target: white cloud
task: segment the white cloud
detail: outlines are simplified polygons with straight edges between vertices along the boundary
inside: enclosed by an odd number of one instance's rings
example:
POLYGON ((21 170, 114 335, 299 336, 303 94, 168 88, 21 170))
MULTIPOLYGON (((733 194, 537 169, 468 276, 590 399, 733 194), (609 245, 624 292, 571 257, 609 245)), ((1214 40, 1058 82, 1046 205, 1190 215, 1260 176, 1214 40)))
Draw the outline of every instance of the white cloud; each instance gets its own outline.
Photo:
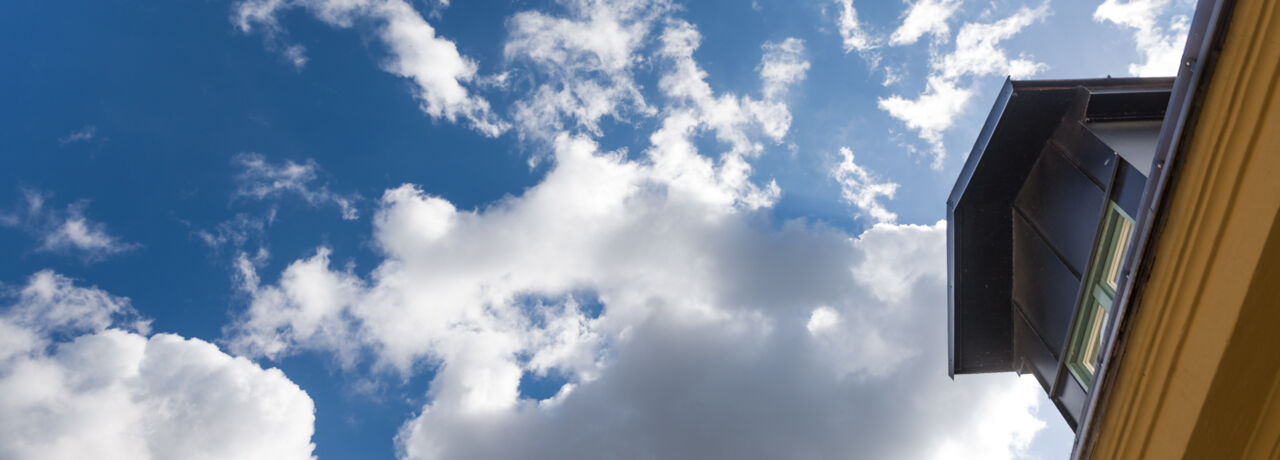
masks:
MULTIPOLYGON (((594 141, 563 136, 556 143, 556 165, 544 183, 481 214, 456 209, 452 204, 407 185, 387 191, 374 221, 378 245, 393 259, 407 259, 415 263, 399 267, 390 264, 381 270, 376 283, 366 283, 349 273, 329 271, 328 251, 321 249, 314 257, 289 265, 278 286, 257 286, 252 264, 241 263, 247 290, 255 295, 246 319, 236 327, 236 348, 255 355, 278 356, 291 342, 317 348, 342 350, 344 355, 355 355, 348 346, 360 346, 360 340, 375 341, 385 363, 407 371, 414 361, 430 354, 432 334, 445 334, 452 323, 479 321, 465 307, 485 308, 484 302, 509 301, 524 292, 548 289, 555 293, 572 288, 573 282, 560 277, 587 277, 585 270, 603 270, 611 263, 605 254, 591 254, 597 245, 619 245, 612 227, 637 225, 644 218, 661 218, 657 208, 649 216, 640 208, 624 213, 629 200, 639 207, 649 200, 672 200, 704 217, 733 214, 736 206, 751 206, 740 198, 740 185, 722 183, 712 163, 695 154, 676 163, 663 155, 647 165, 628 162, 616 153, 599 153, 594 141), (494 265, 452 266, 416 263, 422 257, 449 259, 460 252, 473 254, 475 265, 487 260, 494 265), (354 315, 363 330, 330 326, 354 315), (484 288, 489 292, 476 299, 472 286, 488 284, 490 279, 504 281, 484 288), (566 267, 542 267, 559 261, 572 264, 566 267), (521 229, 511 240, 504 228, 521 229), (439 279, 431 282, 402 283, 421 278, 439 279), (603 235, 582 234, 599 228, 603 235), (398 292, 412 285, 413 294, 398 292), (358 341, 348 336, 353 332, 362 335, 358 341), (414 318, 399 317, 408 309, 414 318)), ((504 316, 480 323, 486 327, 518 328, 525 325, 504 316)))
POLYGON ((863 250, 863 258, 853 265, 851 274, 878 300, 884 302, 910 297, 912 288, 930 285, 931 280, 946 280, 946 263, 906 263, 902 261, 918 261, 939 260, 938 252, 946 250, 935 245, 946 244, 933 238, 946 230, 943 221, 931 226, 919 225, 899 225, 880 223, 857 237, 859 245, 863 250))
POLYGON ((629 0, 607 1, 567 0, 562 2, 569 13, 562 17, 536 11, 518 12, 508 20, 509 36, 504 45, 504 55, 513 62, 530 64, 524 70, 540 80, 528 96, 515 103, 513 118, 522 135, 549 143, 562 130, 575 130, 599 136, 599 122, 606 116, 621 120, 629 114, 651 116, 655 110, 648 105, 631 73, 641 60, 637 53, 650 39, 656 23, 672 6, 665 0, 629 0))
POLYGON ((806 329, 812 334, 818 334, 831 329, 837 325, 840 320, 839 313, 833 309, 828 307, 818 307, 811 312, 809 320, 806 324, 806 329))
MULTIPOLYGON (((1037 395, 1043 390, 1031 376, 1022 377, 1016 384, 1003 389, 1009 393, 1001 395, 987 395, 984 401, 973 412, 970 420, 957 424, 954 430, 946 435, 942 442, 929 458, 941 460, 1009 460, 1026 457, 1032 440, 1037 433, 1047 425, 1035 417, 1037 395)), ((956 394, 957 398, 973 396, 956 394)))
POLYGON ((489 104, 485 99, 470 93, 464 85, 476 78, 477 66, 473 60, 461 55, 453 41, 435 35, 435 30, 407 0, 242 0, 235 4, 232 20, 241 32, 259 31, 265 34, 269 47, 279 49, 291 63, 300 67, 306 63, 305 49, 298 44, 288 44, 277 16, 284 10, 297 6, 304 7, 325 23, 335 27, 349 28, 363 21, 375 23, 376 34, 390 54, 383 64, 383 70, 414 81, 422 110, 432 117, 454 122, 461 118, 482 134, 495 137, 507 129, 509 125, 491 113, 489 104))
POLYGON ((82 257, 87 261, 97 261, 109 256, 130 251, 139 247, 139 244, 126 242, 108 232, 105 224, 93 221, 85 216, 85 210, 88 206, 88 201, 80 201, 70 204, 63 210, 52 209, 46 204, 47 197, 35 191, 24 190, 24 208, 11 214, 0 214, 0 226, 15 227, 23 230, 39 239, 41 245, 35 250, 47 252, 73 253, 82 257))
POLYGON ((192 233, 211 249, 219 249, 228 245, 237 249, 242 248, 253 239, 260 238, 264 235, 268 227, 274 220, 274 212, 269 211, 265 217, 261 218, 255 217, 245 213, 238 213, 231 219, 219 223, 211 229, 197 229, 192 233))
POLYGON ((279 357, 290 343, 316 343, 341 352, 344 364, 350 364, 354 358, 354 349, 346 348, 358 346, 347 327, 334 327, 342 324, 343 309, 352 303, 362 284, 350 274, 329 271, 329 251, 321 248, 313 258, 295 262, 286 269, 277 286, 260 286, 255 266, 247 255, 241 254, 236 261, 237 272, 243 289, 252 296, 253 301, 248 312, 248 321, 239 327, 259 333, 242 336, 239 342, 233 343, 233 348, 272 358, 279 357))
POLYGON ((999 44, 1011 38, 1026 27, 1044 18, 1048 13, 1047 5, 1036 9, 1023 8, 1014 14, 993 23, 966 23, 956 35, 956 46, 953 52, 943 57, 940 63, 934 64, 944 78, 953 79, 968 75, 976 76, 1004 74, 1016 79, 1026 78, 1045 69, 1045 65, 1023 57, 1011 58, 999 44))
POLYGON ((710 197, 761 206, 777 198, 774 184, 759 188, 747 180, 752 170, 745 158, 760 154, 764 146, 755 139, 762 136, 780 144, 790 127, 791 115, 783 99, 788 89, 803 79, 808 68, 803 41, 793 38, 763 44, 760 71, 763 98, 716 93, 706 81, 706 74, 692 58, 702 39, 692 24, 667 16, 674 9, 667 1, 621 0, 616 1, 565 1, 567 16, 561 17, 539 12, 519 12, 508 22, 511 34, 503 49, 509 60, 529 67, 519 69, 534 82, 529 96, 516 102, 513 116, 522 135, 553 145, 564 133, 600 137, 599 121, 608 116, 620 121, 633 117, 657 117, 660 128, 649 137, 652 147, 644 153, 656 163, 656 171, 692 171, 699 173, 675 181, 681 184, 700 188, 710 197), (639 62, 657 68, 661 99, 646 101, 634 79, 639 62), (726 148, 713 163, 697 151, 691 139, 703 132, 711 132, 726 148), (642 51, 656 46, 655 57, 641 57, 642 51), (701 187, 712 181, 724 186, 701 187))
POLYGON ((882 82, 882 86, 887 87, 899 82, 903 79, 906 70, 902 67, 884 66, 884 72, 885 76, 882 82))
POLYGON ((902 24, 894 31, 890 38, 890 45, 905 45, 914 43, 925 34, 933 34, 935 41, 944 42, 949 38, 950 31, 947 22, 961 4, 960 0, 917 0, 909 6, 902 24))
POLYGON ((774 99, 783 95, 789 87, 804 79, 810 65, 804 56, 805 50, 803 40, 791 37, 777 43, 771 42, 765 43, 762 47, 764 52, 759 70, 760 76, 763 83, 763 95, 765 99, 774 99))
POLYGON ((263 155, 252 153, 243 153, 234 157, 233 160, 242 170, 236 177, 237 186, 235 196, 260 200, 280 197, 287 194, 296 195, 314 206, 327 203, 332 203, 338 206, 344 220, 354 220, 358 218, 358 212, 354 203, 360 199, 358 195, 343 195, 330 192, 326 184, 316 184, 321 169, 312 159, 300 164, 287 159, 283 164, 270 164, 263 155))
POLYGON ((133 328, 146 333, 149 329, 147 321, 136 318, 136 313, 126 298, 116 297, 98 289, 75 287, 72 280, 49 270, 43 270, 31 276, 26 286, 19 291, 17 303, 9 306, 4 315, 5 320, 12 324, 19 325, 38 333, 67 330, 101 330, 121 321, 129 323, 133 328))
POLYGON ((841 36, 844 49, 846 53, 855 51, 860 52, 870 51, 879 46, 877 39, 864 29, 864 25, 860 22, 853 4, 853 0, 838 0, 840 8, 837 24, 841 36))
POLYGON ((42 249, 47 250, 59 250, 67 248, 73 248, 87 252, 107 254, 124 251, 122 245, 113 237, 107 234, 103 225, 92 223, 74 211, 54 231, 46 235, 42 249))
POLYGON ((880 108, 918 132, 921 138, 930 144, 935 168, 940 167, 941 162, 945 157, 945 149, 942 142, 942 133, 953 125, 956 118, 966 106, 973 94, 973 89, 958 87, 956 81, 932 74, 926 82, 926 90, 911 100, 899 95, 894 95, 879 100, 878 104, 880 108))
POLYGON ((1129 65, 1129 72, 1136 76, 1167 76, 1176 75, 1180 67, 1180 60, 1189 30, 1189 18, 1184 15, 1171 15, 1167 28, 1160 25, 1159 19, 1170 0, 1105 0, 1094 12, 1094 21, 1111 22, 1121 26, 1133 29, 1138 50, 1145 61, 1129 65))
POLYGON ((894 223, 897 218, 897 214, 887 210, 880 202, 880 197, 892 199, 898 187, 896 183, 879 178, 856 163, 852 150, 846 147, 841 147, 839 151, 841 155, 841 161, 831 169, 830 174, 841 186, 843 199, 869 215, 875 222, 884 223, 894 223))
POLYGON ((933 156, 932 167, 939 170, 946 155, 942 134, 952 126, 956 118, 966 107, 973 94, 972 86, 974 77, 1004 74, 1016 79, 1027 78, 1046 69, 1046 65, 1024 56, 1010 57, 1000 45, 1028 26, 1044 18, 1048 13, 1047 4, 1035 9, 1023 8, 1011 15, 992 23, 965 23, 957 34, 953 52, 932 58, 925 90, 912 99, 896 94, 878 100, 879 107, 917 132, 922 140, 929 144, 929 153, 933 156))
POLYGON ((659 80, 659 88, 667 100, 661 125, 649 138, 653 147, 647 151, 657 172, 674 186, 702 189, 722 204, 742 203, 751 208, 767 206, 777 199, 779 191, 772 181, 762 189, 750 181, 751 166, 746 159, 760 154, 765 146, 754 140, 756 130, 779 144, 790 128, 791 114, 785 102, 778 99, 792 83, 800 80, 809 64, 798 57, 803 48, 803 41, 788 40, 790 51, 784 51, 779 44, 767 43, 760 67, 764 92, 768 94, 762 101, 727 93, 717 95, 706 80, 707 75, 692 56, 700 45, 701 35, 690 23, 680 20, 669 20, 662 34, 658 55, 669 67, 659 80), (718 171, 699 154, 691 138, 700 131, 709 131, 729 149, 720 154, 718 171), (784 60, 791 63, 790 67, 778 66, 784 60), (788 81, 779 80, 784 75, 788 81))
MULTIPOLYGON (((254 153, 242 153, 232 157, 232 163, 241 170, 233 177, 235 187, 232 193, 232 200, 254 200, 267 202, 266 208, 253 212, 238 212, 231 218, 204 228, 193 228, 191 235, 201 241, 220 258, 229 255, 234 259, 244 258, 255 265, 263 265, 270 256, 266 236, 276 219, 280 200, 289 197, 300 198, 311 206, 335 205, 344 220, 356 220, 360 216, 356 205, 364 199, 357 193, 342 194, 333 192, 321 178, 324 174, 320 166, 312 158, 300 163, 290 160, 272 164, 265 156, 254 153), (252 257, 242 253, 252 249, 252 257)), ((192 225, 184 219, 183 224, 192 225)))
POLYGON ((92 125, 87 125, 79 130, 71 133, 58 139, 59 145, 66 145, 79 142, 87 142, 92 140, 95 138, 97 130, 96 126, 92 125))
POLYGON ((306 54, 306 49, 302 45, 294 44, 286 46, 280 51, 283 57, 291 63, 296 68, 300 69, 305 66, 308 61, 306 54))
POLYGON ((0 411, 0 457, 16 459, 108 459, 189 458, 303 459, 312 458, 313 406, 309 397, 277 369, 263 369, 245 359, 228 356, 209 343, 165 333, 147 337, 146 322, 139 322, 127 300, 93 288, 78 287, 69 279, 47 270, 34 274, 14 302, 0 313, 0 411))
MULTIPOLYGON (((367 351, 383 366, 408 374, 424 361, 438 368, 421 413, 402 427, 396 442, 406 458, 528 458, 599 457, 719 458, 834 457, 856 450, 878 458, 919 458, 931 453, 956 420, 971 420, 972 412, 997 403, 1016 380, 1010 375, 948 381, 939 349, 946 337, 938 318, 945 303, 944 224, 917 226, 878 225, 855 240, 833 229, 794 222, 772 230, 758 227, 749 209, 706 197, 716 181, 691 186, 702 166, 629 161, 584 139, 561 137, 553 167, 541 184, 481 211, 466 211, 409 185, 387 191, 375 218, 375 240, 387 258, 366 278, 331 266, 326 249, 290 265, 277 284, 261 285, 251 264, 242 264, 253 305, 228 332, 236 350, 275 357, 307 349, 331 352, 345 365, 367 351), (539 401, 519 397, 520 379, 550 372, 568 379, 555 397, 539 401), (948 391, 978 394, 939 413, 933 394, 948 391), (572 300, 579 291, 594 292, 605 306, 596 317, 572 300), (814 322, 813 309, 827 309, 830 319, 814 322), (909 256, 882 257, 894 249, 909 256)), ((1001 412, 985 411, 992 419, 1016 416, 1035 406, 1034 393, 1001 412)), ((1010 450, 1008 443, 991 447, 995 453, 1010 450)))

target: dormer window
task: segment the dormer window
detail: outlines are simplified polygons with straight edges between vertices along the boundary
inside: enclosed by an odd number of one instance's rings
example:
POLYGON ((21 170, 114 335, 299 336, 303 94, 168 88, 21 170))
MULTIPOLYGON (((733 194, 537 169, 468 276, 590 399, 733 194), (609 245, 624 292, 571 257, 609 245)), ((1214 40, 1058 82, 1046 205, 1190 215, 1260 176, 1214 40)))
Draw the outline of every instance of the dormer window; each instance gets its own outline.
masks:
POLYGON ((1080 301, 1068 350, 1067 367, 1076 380, 1087 392, 1096 371, 1104 333, 1111 312, 1121 275, 1120 268, 1123 256, 1128 246, 1133 226, 1133 219, 1113 202, 1108 202, 1108 209, 1102 232, 1093 252, 1080 301))

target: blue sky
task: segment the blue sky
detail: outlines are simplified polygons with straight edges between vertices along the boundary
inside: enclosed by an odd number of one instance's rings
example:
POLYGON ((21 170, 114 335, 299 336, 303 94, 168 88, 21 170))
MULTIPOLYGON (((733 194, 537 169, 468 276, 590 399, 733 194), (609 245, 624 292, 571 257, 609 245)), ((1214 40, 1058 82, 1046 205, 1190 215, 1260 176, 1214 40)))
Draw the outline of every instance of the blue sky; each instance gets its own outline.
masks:
POLYGON ((104 457, 373 458, 637 458, 1066 458, 1072 434, 1033 383, 1006 375, 945 379, 943 202, 1003 79, 1173 75, 1193 4, 1188 0, 1080 1, 741 1, 587 0, 494 2, 394 0, 263 0, 183 2, 95 1, 59 5, 23 0, 0 4, 0 89, 0 239, 2 296, 0 375, 0 458, 104 457))

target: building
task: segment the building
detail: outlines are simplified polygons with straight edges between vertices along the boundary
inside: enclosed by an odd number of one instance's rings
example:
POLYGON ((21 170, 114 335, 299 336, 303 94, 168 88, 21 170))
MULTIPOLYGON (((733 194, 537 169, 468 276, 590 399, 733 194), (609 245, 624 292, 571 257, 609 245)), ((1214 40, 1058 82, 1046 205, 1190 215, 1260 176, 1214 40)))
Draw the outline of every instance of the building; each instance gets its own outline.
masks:
POLYGON ((1121 275, 1119 269, 1148 179, 1157 137, 1172 87, 1173 79, 1103 79, 1093 80, 1006 82, 974 151, 961 173, 948 207, 950 262, 950 373, 955 374, 1014 371, 1034 374, 1072 427, 1081 419, 1101 344, 1121 275))
POLYGON ((1179 73, 1175 79, 1107 79, 1006 82, 948 200, 949 374, 1016 372, 1034 375, 1077 435, 1072 458, 1280 458, 1280 2, 1265 0, 1200 0, 1179 73))

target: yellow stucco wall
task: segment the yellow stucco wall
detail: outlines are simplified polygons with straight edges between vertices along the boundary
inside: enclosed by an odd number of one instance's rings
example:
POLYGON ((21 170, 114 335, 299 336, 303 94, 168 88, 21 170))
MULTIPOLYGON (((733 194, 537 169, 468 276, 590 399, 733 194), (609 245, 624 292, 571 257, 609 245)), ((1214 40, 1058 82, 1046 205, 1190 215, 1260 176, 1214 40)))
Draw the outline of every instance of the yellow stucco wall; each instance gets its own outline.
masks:
POLYGON ((1237 0, 1219 59, 1177 169, 1168 195, 1164 225, 1154 241, 1150 276, 1135 302, 1118 361, 1112 363, 1110 381, 1102 389, 1089 444, 1082 446, 1082 457, 1101 459, 1205 459, 1227 458, 1280 459, 1280 264, 1280 9, 1276 0, 1237 0))

